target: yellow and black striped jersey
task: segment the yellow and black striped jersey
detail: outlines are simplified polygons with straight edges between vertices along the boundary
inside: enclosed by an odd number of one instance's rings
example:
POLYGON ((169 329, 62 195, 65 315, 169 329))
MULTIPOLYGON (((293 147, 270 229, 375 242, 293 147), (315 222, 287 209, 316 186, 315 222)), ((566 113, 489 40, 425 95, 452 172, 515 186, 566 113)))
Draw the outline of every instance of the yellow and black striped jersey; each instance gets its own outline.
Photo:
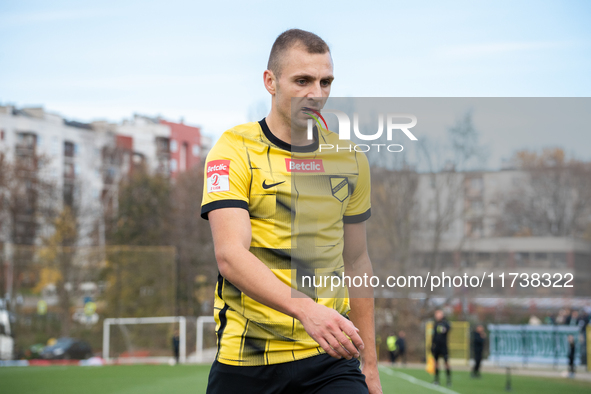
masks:
MULTIPOLYGON (((332 293, 309 286, 303 287, 302 278, 306 276, 341 275, 344 269, 343 256, 343 224, 366 221, 370 215, 370 174, 368 161, 364 154, 351 149, 327 150, 320 151, 319 146, 326 145, 354 147, 350 141, 339 140, 338 135, 323 129, 314 131, 314 143, 306 146, 292 146, 274 136, 264 120, 237 126, 225 132, 209 153, 206 160, 206 173, 201 216, 206 219, 209 212, 219 208, 236 207, 248 210, 252 229, 250 252, 259 258, 284 283, 305 293, 317 302, 332 308, 346 317, 349 311, 348 294, 341 289, 332 293)), ((230 365, 253 366, 281 363, 310 357, 325 352, 307 333, 299 321, 253 300, 220 275, 216 286, 214 310, 218 343, 217 361, 230 365)))

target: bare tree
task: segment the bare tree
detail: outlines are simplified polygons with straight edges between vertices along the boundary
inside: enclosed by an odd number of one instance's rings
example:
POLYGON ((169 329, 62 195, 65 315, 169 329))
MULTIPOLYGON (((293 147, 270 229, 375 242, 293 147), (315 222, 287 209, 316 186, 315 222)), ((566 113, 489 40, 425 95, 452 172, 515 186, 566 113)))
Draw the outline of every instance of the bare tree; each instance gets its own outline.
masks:
POLYGON ((372 215, 371 224, 368 229, 369 248, 372 252, 372 257, 375 273, 380 276, 386 276, 395 272, 401 275, 406 274, 413 248, 413 236, 416 235, 418 209, 417 192, 419 176, 415 170, 409 167, 404 167, 398 170, 392 170, 377 167, 372 170, 372 215))
MULTIPOLYGON (((421 252, 424 258, 424 267, 431 272, 437 272, 446 264, 453 264, 456 256, 461 255, 466 236, 463 226, 466 211, 464 181, 465 171, 476 169, 484 165, 487 155, 486 149, 480 144, 478 132, 473 124, 471 111, 467 111, 454 125, 447 129, 447 142, 426 141, 421 144, 419 160, 427 172, 423 175, 427 181, 422 183, 419 194, 424 196, 421 203, 420 224, 420 231, 426 246, 421 252), (442 244, 446 235, 453 230, 457 233, 451 235, 457 242, 454 252, 442 250, 442 244), (459 223, 463 227, 458 230, 452 228, 459 223)), ((431 315, 430 299, 428 295, 422 304, 421 315, 426 317, 431 315)), ((455 296, 451 293, 449 297, 455 296)))
POLYGON ((509 236, 519 235, 524 236, 530 236, 585 237, 591 222, 591 163, 578 160, 574 158, 567 158, 563 150, 559 148, 547 148, 540 152, 530 151, 519 151, 512 157, 516 167, 524 173, 525 181, 518 185, 506 196, 502 202, 503 207, 502 214, 497 224, 498 235, 509 236))
MULTIPOLYGON (((383 283, 389 275, 405 276, 409 273, 413 264, 413 256, 419 220, 419 207, 417 194, 419 179, 419 175, 413 168, 402 164, 400 168, 392 169, 377 167, 372 168, 372 217, 368 225, 368 248, 370 252, 375 275, 381 278, 383 283)), ((409 333, 409 340, 413 340, 413 334, 420 325, 420 321, 414 312, 414 302, 408 299, 411 289, 406 287, 387 290, 395 294, 384 293, 376 299, 376 332, 378 337, 383 339, 380 346, 385 353, 385 339, 392 334, 394 326, 397 330, 403 330, 409 333)), ((415 346, 409 345, 409 351, 416 353, 415 346)), ((411 343, 421 343, 417 340, 411 343)))
POLYGON ((66 205, 54 221, 54 231, 52 235, 43 239, 44 247, 41 251, 40 255, 46 266, 58 272, 57 276, 58 280, 55 284, 58 295, 62 336, 69 336, 71 328, 70 308, 71 304, 71 295, 76 286, 72 279, 75 277, 74 269, 75 270, 74 260, 76 252, 75 246, 78 238, 78 224, 73 210, 66 205))

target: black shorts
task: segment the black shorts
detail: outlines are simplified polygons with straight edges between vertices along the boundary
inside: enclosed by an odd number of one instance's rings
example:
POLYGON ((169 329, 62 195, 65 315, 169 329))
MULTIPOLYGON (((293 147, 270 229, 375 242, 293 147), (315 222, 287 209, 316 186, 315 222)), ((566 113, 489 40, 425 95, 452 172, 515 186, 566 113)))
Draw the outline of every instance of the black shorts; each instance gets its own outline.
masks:
POLYGON ((448 351, 447 347, 433 347, 432 349, 432 353, 435 360, 436 362, 441 356, 447 363, 448 359, 448 351))
POLYGON ((312 394, 316 393, 329 394, 368 394, 368 388, 365 382, 365 377, 359 369, 360 363, 358 359, 336 359, 326 354, 322 354, 301 360, 265 366, 231 366, 214 361, 209 376, 207 394, 229 394, 234 393, 251 394, 312 394))

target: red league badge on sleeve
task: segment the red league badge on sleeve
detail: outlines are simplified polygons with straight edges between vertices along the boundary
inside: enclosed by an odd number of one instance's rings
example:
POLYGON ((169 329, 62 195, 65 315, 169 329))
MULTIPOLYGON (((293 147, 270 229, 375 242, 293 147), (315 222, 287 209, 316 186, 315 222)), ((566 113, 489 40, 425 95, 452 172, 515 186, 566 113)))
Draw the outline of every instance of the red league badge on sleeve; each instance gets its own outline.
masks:
POLYGON ((207 163, 207 189, 208 193, 228 191, 230 190, 229 183, 229 174, 230 160, 214 160, 207 163))

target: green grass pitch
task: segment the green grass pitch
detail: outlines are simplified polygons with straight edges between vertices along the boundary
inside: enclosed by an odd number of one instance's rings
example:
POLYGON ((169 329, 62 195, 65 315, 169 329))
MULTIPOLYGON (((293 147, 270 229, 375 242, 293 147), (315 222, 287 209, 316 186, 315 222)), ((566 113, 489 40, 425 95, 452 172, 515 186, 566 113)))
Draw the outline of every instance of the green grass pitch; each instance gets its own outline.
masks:
MULTIPOLYGON (((176 366, 162 365, 135 365, 129 366, 83 367, 72 366, 64 367, 0 367, 0 394, 75 394, 154 394, 158 393, 193 394, 205 393, 209 366, 183 365, 176 366)), ((381 376, 384 393, 434 394, 440 392, 466 394, 495 394, 505 393, 505 375, 483 374, 482 380, 472 380, 467 372, 454 372, 451 392, 444 389, 439 391, 433 386, 415 381, 431 382, 432 377, 422 370, 412 369, 390 369, 384 366, 381 370, 381 376)), ((512 394, 552 394, 591 393, 591 382, 520 376, 512 376, 512 394)))

